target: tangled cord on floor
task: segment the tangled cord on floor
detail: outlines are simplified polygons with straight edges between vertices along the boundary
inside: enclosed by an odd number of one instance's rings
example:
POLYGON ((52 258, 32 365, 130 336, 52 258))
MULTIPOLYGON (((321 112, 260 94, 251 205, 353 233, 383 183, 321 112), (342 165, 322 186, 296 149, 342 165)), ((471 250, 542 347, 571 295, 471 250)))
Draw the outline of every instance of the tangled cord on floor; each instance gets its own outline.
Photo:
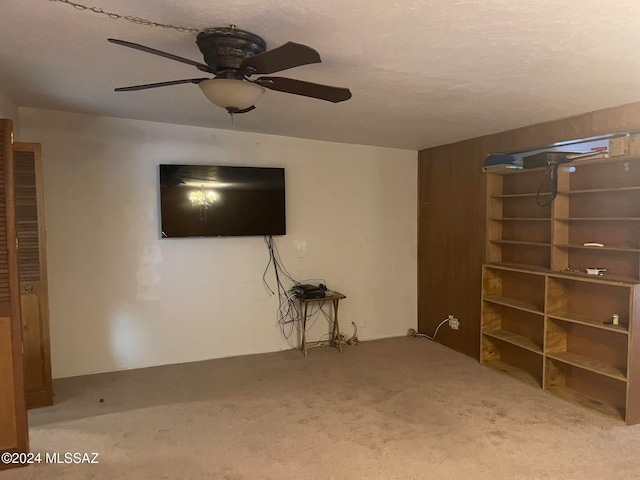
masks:
POLYGON ((340 335, 336 338, 335 342, 341 345, 345 343, 349 345, 357 345, 359 342, 357 335, 357 326, 354 321, 350 322, 352 323, 354 329, 354 333, 351 337, 347 338, 343 333, 338 334, 340 335))
POLYGON ((346 343, 350 345, 357 345, 359 342, 357 335, 357 325, 353 321, 351 322, 354 328, 354 333, 350 338, 346 340, 346 343))
MULTIPOLYGON (((332 345, 334 346, 339 344, 340 345, 348 344, 349 345, 356 345, 360 342, 357 336, 357 328, 356 323, 352 322, 354 329, 354 334, 350 337, 347 338, 345 334, 341 333, 335 339, 333 343, 329 340, 309 342, 307 342, 308 348, 320 347, 325 346, 332 345)), ((325 334, 330 335, 331 334, 325 334)))

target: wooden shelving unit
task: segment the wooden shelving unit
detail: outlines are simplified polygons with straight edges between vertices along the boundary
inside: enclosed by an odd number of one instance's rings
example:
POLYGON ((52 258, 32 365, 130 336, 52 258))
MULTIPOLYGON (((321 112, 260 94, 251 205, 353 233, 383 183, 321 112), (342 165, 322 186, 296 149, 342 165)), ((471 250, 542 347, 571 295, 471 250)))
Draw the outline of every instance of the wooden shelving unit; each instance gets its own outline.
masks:
POLYGON ((487 262, 483 267, 482 311, 480 360, 482 364, 508 374, 566 400, 622 420, 629 425, 640 423, 640 341, 640 340, 640 155, 577 162, 560 166, 558 170, 558 195, 550 205, 540 207, 551 200, 548 192, 537 193, 544 179, 545 168, 488 174, 487 217, 487 262), (587 275, 586 267, 606 268, 605 276, 587 275), (618 326, 609 323, 615 313, 619 316, 618 326), (589 246, 584 243, 598 243, 604 246, 589 246))

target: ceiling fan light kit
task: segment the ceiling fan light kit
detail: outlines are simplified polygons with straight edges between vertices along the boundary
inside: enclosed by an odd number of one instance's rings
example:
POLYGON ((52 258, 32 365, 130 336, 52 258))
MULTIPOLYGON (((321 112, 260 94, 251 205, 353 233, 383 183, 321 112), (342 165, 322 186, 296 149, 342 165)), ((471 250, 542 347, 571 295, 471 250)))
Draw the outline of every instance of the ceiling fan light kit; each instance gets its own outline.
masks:
POLYGON ((225 109, 230 112, 237 110, 243 110, 251 107, 262 95, 266 90, 262 87, 254 83, 240 80, 219 78, 215 78, 199 82, 198 85, 207 99, 217 106, 225 109))
POLYGON ((243 113, 256 109, 254 104, 267 89, 338 103, 352 98, 348 88, 335 87, 281 77, 261 77, 254 80, 249 79, 253 75, 269 74, 304 65, 322 62, 318 52, 307 46, 290 42, 267 52, 265 40, 255 34, 238 29, 232 24, 230 27, 204 29, 197 36, 196 43, 202 54, 205 64, 131 42, 114 39, 107 39, 112 43, 149 53, 193 66, 202 72, 213 74, 213 78, 194 78, 117 88, 116 91, 133 91, 182 84, 193 83, 198 85, 208 100, 232 114, 243 113))

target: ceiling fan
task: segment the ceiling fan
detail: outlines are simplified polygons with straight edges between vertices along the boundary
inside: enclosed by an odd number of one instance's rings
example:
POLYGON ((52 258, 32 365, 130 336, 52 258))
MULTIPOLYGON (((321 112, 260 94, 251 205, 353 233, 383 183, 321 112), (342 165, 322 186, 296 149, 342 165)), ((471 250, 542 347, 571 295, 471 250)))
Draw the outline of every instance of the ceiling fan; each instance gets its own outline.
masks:
POLYGON ((336 103, 348 100, 352 96, 349 89, 319 84, 277 76, 263 76, 251 80, 252 75, 270 74, 303 65, 322 62, 318 52, 312 48, 298 43, 288 42, 277 48, 267 51, 265 41, 260 37, 252 33, 238 29, 232 24, 230 27, 210 28, 202 31, 197 35, 196 43, 204 58, 204 63, 195 61, 131 42, 109 38, 109 42, 156 55, 193 66, 203 72, 212 74, 214 78, 193 78, 116 88, 115 91, 132 91, 190 83, 197 84, 208 99, 214 104, 227 110, 230 115, 249 112, 255 108, 254 104, 266 89, 315 98, 336 103))

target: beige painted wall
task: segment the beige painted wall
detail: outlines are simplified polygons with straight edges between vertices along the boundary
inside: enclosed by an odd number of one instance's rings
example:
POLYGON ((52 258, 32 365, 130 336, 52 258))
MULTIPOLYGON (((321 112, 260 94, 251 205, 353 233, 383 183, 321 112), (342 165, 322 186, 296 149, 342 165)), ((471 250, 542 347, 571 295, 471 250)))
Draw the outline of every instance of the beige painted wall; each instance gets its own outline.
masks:
MULTIPOLYGON (((53 377, 58 377, 288 349, 290 344, 281 338, 276 322, 277 300, 266 292, 261 280, 268 258, 262 237, 228 238, 159 239, 157 168, 158 163, 189 163, 286 167, 288 235, 276 238, 282 260, 296 279, 325 278, 328 286, 349 295, 340 305, 341 323, 346 333, 352 333, 351 321, 357 322, 360 340, 399 336, 416 327, 417 152, 413 151, 342 144, 211 129, 20 108, 21 140, 43 143, 51 322, 53 377), (296 248, 297 242, 306 242, 306 250, 296 248)), ((328 331, 327 322, 320 317, 309 334, 316 339, 328 331)))
POLYGON ((7 93, 0 89, 0 118, 11 119, 14 125, 14 131, 16 135, 19 131, 19 119, 18 108, 14 101, 9 97, 7 93))

